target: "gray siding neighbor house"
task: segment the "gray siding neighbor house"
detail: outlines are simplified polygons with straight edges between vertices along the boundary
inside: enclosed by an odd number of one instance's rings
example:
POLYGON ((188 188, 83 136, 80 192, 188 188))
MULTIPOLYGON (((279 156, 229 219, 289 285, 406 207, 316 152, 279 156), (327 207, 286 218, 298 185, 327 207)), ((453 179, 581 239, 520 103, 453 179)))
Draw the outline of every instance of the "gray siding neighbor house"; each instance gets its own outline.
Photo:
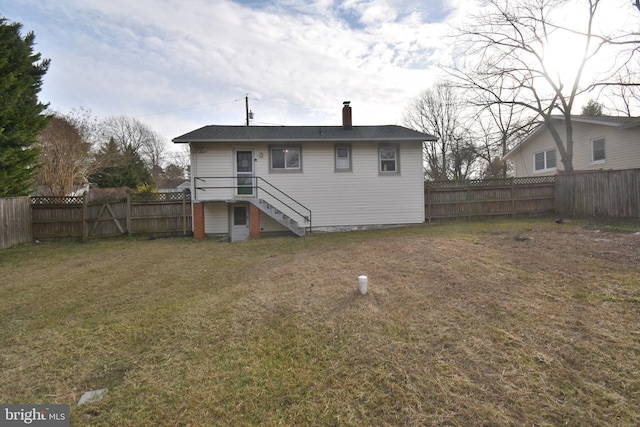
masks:
POLYGON ((345 102, 342 112, 343 126, 206 126, 173 139, 174 143, 190 144, 191 181, 194 221, 194 238, 203 240, 206 236, 223 237, 235 242, 265 234, 293 234, 302 236, 312 231, 333 231, 423 223, 424 219, 424 185, 422 147, 425 140, 436 140, 433 136, 399 126, 353 126, 350 103, 345 102))
MULTIPOLYGON (((640 168, 640 117, 578 116, 573 116, 572 120, 574 145, 573 150, 573 167, 575 172, 579 172, 603 170, 616 170, 640 168)), ((535 129, 508 153, 502 158, 512 164, 515 177, 526 177, 550 175, 554 175, 563 171, 564 167, 552 136, 547 127, 543 124, 535 129)), ((552 123, 555 128, 564 139, 565 131, 565 120, 563 116, 553 116, 552 123)))

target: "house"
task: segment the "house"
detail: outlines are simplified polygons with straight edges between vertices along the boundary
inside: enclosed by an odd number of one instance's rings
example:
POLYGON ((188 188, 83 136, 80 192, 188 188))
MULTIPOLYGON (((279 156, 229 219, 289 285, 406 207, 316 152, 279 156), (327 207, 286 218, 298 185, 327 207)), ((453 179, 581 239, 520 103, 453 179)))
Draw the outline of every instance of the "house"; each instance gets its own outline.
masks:
POLYGON ((157 188, 159 192, 183 192, 186 190, 190 190, 191 181, 180 178, 176 179, 166 180, 159 184, 157 188))
POLYGON ((203 240, 205 236, 228 238, 237 241, 266 234, 287 233, 302 236, 312 231, 332 231, 424 223, 424 183, 422 157, 423 141, 436 139, 430 135, 399 126, 352 126, 351 106, 345 101, 342 112, 343 126, 206 126, 173 139, 173 143, 189 143, 190 151, 194 238, 203 240))
MULTIPOLYGON (((640 117, 576 116, 572 116, 573 134, 573 168, 575 172, 640 168, 640 117)), ((502 158, 512 164, 514 177, 527 177, 560 174, 564 169, 559 152, 549 130, 545 125, 541 124, 502 158)), ((564 140, 565 130, 565 116, 552 116, 552 124, 564 140)))

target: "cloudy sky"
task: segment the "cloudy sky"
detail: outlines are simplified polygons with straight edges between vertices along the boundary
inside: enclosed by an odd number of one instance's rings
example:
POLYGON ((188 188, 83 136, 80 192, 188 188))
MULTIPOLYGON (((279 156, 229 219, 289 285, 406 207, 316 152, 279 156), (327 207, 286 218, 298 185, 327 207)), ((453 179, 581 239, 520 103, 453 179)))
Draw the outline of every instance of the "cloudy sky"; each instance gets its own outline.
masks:
MULTIPOLYGON (((131 116, 147 124, 167 140, 208 124, 242 125, 245 121, 245 95, 255 116, 254 125, 340 125, 342 101, 352 101, 354 125, 400 124, 408 102, 438 79, 438 65, 451 58, 451 25, 459 22, 481 1, 424 0, 24 0, 3 2, 0 13, 10 20, 22 23, 24 32, 33 31, 36 36, 37 50, 52 63, 45 77, 41 100, 62 113, 83 107, 99 118, 111 115, 131 116)), ((606 0, 610 3, 622 4, 622 0, 606 0)), ((623 13, 633 13, 633 7, 623 13)))
POLYGON ((96 116, 123 115, 132 116, 149 125, 168 140, 206 124, 243 124, 245 120, 245 96, 249 97, 249 106, 255 115, 254 124, 299 125, 340 125, 342 101, 352 101, 354 124, 401 124, 406 104, 431 84, 438 72, 435 65, 450 53, 441 37, 449 31, 448 23, 460 17, 460 11, 448 0, 314 0, 21 0, 4 2, 0 14, 23 25, 23 32, 32 31, 36 34, 36 49, 52 62, 45 78, 40 100, 50 103, 51 108, 63 112, 84 107, 96 116))

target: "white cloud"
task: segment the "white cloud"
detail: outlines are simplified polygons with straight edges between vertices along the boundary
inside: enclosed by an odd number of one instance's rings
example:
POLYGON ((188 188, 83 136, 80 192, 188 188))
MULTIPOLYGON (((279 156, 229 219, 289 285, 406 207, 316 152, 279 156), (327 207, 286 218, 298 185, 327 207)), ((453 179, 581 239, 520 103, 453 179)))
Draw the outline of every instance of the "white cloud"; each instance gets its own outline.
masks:
POLYGON ((447 30, 446 23, 425 21, 446 16, 439 2, 422 4, 403 0, 318 0, 309 4, 302 0, 238 3, 227 0, 212 2, 205 0, 136 0, 59 0, 54 3, 32 0, 23 0, 5 10, 8 17, 23 23, 26 30, 33 30, 43 56, 53 59, 42 94, 54 107, 63 111, 82 106, 101 116, 122 114, 136 116, 169 139, 206 124, 242 124, 244 120, 244 97, 247 93, 257 122, 284 124, 339 124, 342 101, 352 100, 355 124, 379 124, 400 123, 406 103, 434 80, 437 74, 434 65, 445 51, 441 37, 447 30))

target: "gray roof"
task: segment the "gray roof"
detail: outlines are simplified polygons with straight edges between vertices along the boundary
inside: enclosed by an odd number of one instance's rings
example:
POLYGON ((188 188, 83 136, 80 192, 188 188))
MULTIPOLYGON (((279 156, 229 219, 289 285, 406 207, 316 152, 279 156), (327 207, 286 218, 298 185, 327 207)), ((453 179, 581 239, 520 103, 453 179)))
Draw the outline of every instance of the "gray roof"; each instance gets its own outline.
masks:
MULTIPOLYGON (((629 117, 607 116, 594 116, 576 115, 572 116, 572 120, 576 122, 581 122, 613 126, 620 127, 632 127, 640 125, 640 117, 629 117)), ((552 118, 563 121, 567 119, 561 115, 553 115, 552 118)))
POLYGON ((304 142, 332 141, 349 142, 381 141, 392 142, 437 140, 434 136, 397 125, 373 126, 354 126, 348 130, 340 126, 231 126, 209 125, 172 139, 173 143, 208 142, 304 142))

